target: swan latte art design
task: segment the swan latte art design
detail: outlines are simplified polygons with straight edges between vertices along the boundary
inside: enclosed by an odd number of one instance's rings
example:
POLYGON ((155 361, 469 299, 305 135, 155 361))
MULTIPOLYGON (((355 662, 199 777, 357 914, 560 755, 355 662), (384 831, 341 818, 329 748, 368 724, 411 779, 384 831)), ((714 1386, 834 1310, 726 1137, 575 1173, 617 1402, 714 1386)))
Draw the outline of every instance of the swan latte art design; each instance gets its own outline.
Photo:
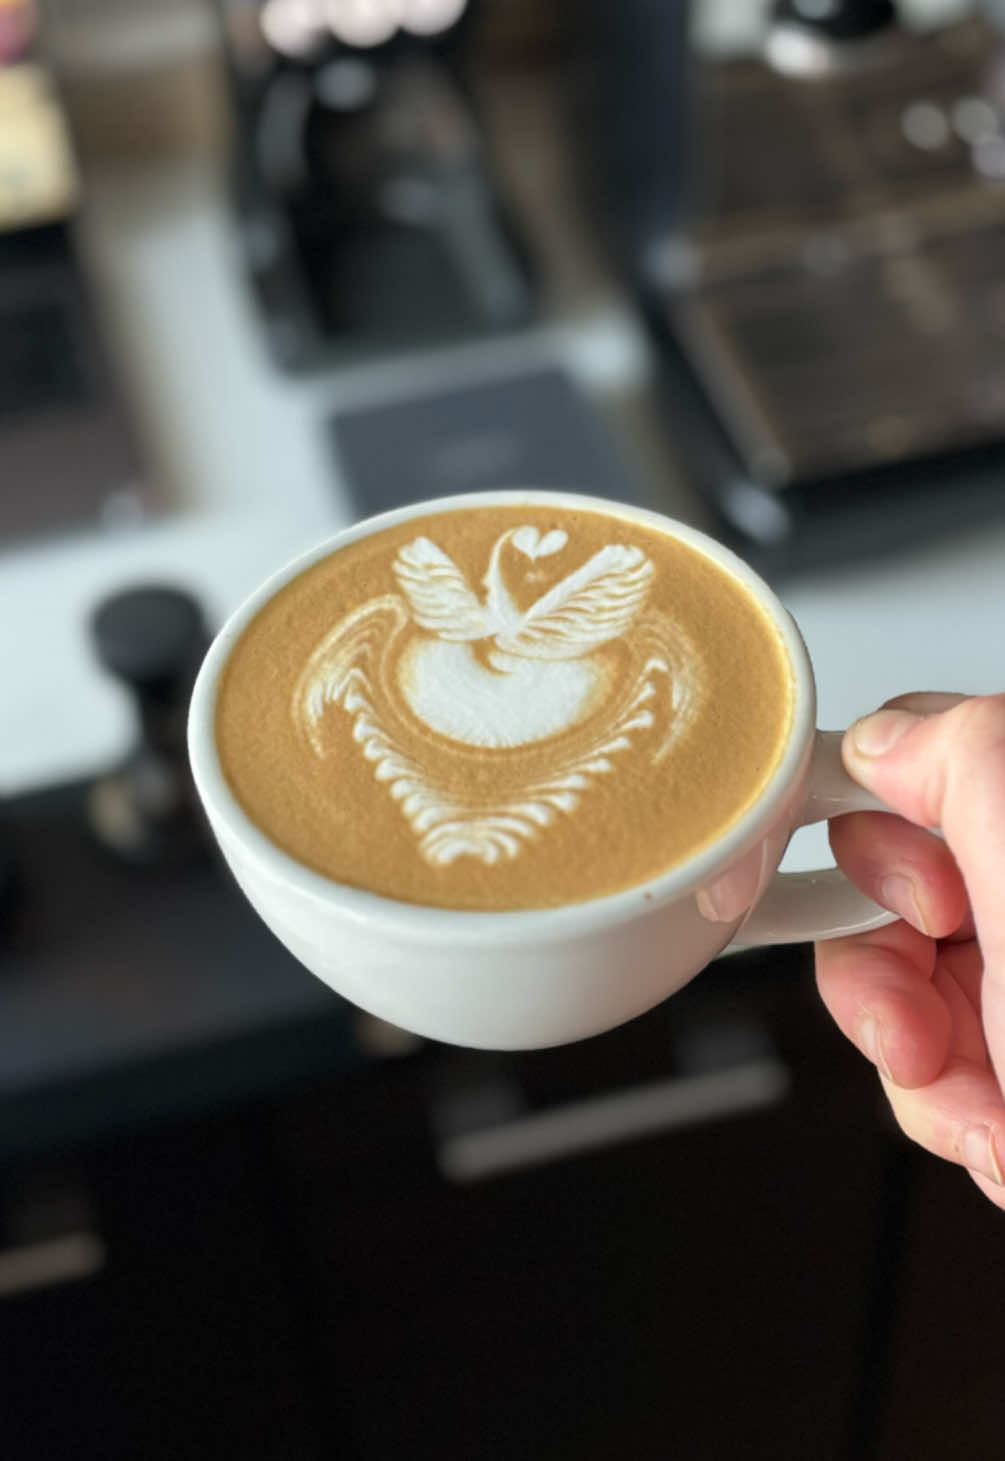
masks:
POLYGON ((414 713, 432 728, 466 744, 497 748, 520 745, 570 729, 601 695, 607 676, 593 652, 628 629, 643 601, 653 565, 637 547, 606 547, 521 612, 508 592, 500 568, 501 549, 508 543, 532 561, 560 552, 569 541, 566 532, 556 529, 542 535, 533 527, 525 526, 503 533, 494 546, 485 579, 486 599, 481 604, 452 560, 427 538, 418 538, 399 552, 393 568, 416 625, 429 633, 411 644, 399 676, 401 688, 414 713), (488 644, 484 662, 480 662, 472 646, 488 644))
POLYGON ((221 686, 216 732, 225 774, 250 815, 281 846, 328 876, 390 896, 450 907, 531 907, 592 897, 654 876, 734 821, 772 771, 788 733, 791 673, 775 628, 736 580, 711 560, 669 535, 610 514, 528 506, 463 508, 409 521, 350 543, 296 577, 252 620, 231 656, 221 686), (715 735, 722 736, 727 808, 709 780, 715 735))
POLYGON ((654 565, 641 549, 632 545, 606 545, 522 610, 507 587, 501 559, 506 546, 531 563, 566 549, 570 537, 562 528, 541 532, 526 524, 505 531, 492 546, 481 600, 452 558, 423 535, 398 550, 392 569, 402 595, 377 597, 339 622, 315 650, 293 695, 293 712, 320 757, 326 754, 321 728, 327 704, 338 705, 353 717, 353 737, 414 830, 422 857, 442 865, 470 855, 489 865, 517 855, 561 814, 574 815, 593 778, 612 772, 617 754, 631 747, 633 733, 663 722, 665 731, 652 753, 659 761, 688 722, 700 685, 700 659, 693 647, 682 655, 671 625, 654 616, 638 625, 654 565), (439 777, 424 761, 421 746, 402 724, 405 707, 424 728, 497 763, 498 781, 484 792, 463 776, 439 777), (544 774, 526 775, 521 763, 508 767, 505 752, 551 739, 556 742, 544 774), (619 691, 615 662, 602 652, 620 638, 636 666, 619 691), (586 720, 589 732, 571 735, 586 720))

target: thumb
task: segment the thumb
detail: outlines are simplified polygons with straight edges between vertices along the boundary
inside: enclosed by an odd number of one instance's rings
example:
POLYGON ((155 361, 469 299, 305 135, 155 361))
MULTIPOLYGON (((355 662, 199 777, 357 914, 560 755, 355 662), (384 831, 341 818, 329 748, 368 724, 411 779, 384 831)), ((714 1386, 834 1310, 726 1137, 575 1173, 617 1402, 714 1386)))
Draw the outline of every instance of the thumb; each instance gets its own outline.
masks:
POLYGON ((903 708, 882 709, 858 722, 844 736, 842 755, 850 775, 894 811, 915 824, 941 832, 959 866, 967 888, 988 976, 1000 985, 1005 996, 1005 720, 1005 695, 966 698, 946 709, 927 715, 903 708))

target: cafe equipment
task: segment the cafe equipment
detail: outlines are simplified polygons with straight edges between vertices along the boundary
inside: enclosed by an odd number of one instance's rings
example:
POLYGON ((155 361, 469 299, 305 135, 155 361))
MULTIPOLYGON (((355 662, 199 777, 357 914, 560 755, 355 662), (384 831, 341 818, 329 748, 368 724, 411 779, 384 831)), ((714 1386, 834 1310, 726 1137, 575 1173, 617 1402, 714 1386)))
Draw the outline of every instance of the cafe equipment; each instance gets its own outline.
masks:
POLYGON ((105 671, 127 688, 136 703, 138 740, 123 763, 95 781, 88 792, 88 812, 93 832, 107 849, 131 865, 157 867, 188 860, 204 852, 209 842, 196 806, 185 746, 185 721, 192 684, 210 637, 199 604, 184 591, 159 585, 144 585, 115 593, 97 606, 90 625, 95 652, 105 671))
POLYGON ((619 254, 644 299, 661 347, 669 430, 695 481, 748 552, 764 561, 799 563, 891 544, 996 510, 1003 502, 1005 415, 1005 147, 1001 38, 987 14, 928 30, 908 29, 891 4, 786 2, 770 9, 757 54, 702 53, 676 7, 629 0, 614 13, 598 1, 589 10, 604 103, 595 127, 606 161, 606 211, 614 221, 619 254))
POLYGON ((79 253, 75 225, 83 186, 59 90, 40 47, 35 7, 24 0, 7 0, 0 14, 0 545, 29 535, 105 523, 140 505, 136 451, 126 412, 111 371, 79 253))
POLYGON ((388 24, 360 30, 344 6, 318 12, 318 26, 290 30, 291 17, 304 19, 308 7, 222 0, 223 27, 237 122, 233 182, 245 261, 263 314, 272 355, 285 368, 302 369, 334 356, 455 339, 512 328, 527 319, 533 298, 528 265, 484 148, 478 116, 463 76, 467 16, 457 4, 398 6, 399 12, 415 11, 411 31, 388 24))

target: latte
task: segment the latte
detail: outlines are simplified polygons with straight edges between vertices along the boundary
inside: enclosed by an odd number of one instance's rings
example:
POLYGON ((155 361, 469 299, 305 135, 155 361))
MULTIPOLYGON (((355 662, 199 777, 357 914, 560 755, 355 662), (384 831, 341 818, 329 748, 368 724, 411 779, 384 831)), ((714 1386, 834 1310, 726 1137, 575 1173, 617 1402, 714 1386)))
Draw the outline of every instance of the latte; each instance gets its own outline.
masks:
POLYGON ((628 515, 536 503, 463 507, 412 518, 348 543, 283 586, 246 627, 221 674, 215 732, 223 773, 242 808, 271 841, 302 863, 337 882, 407 902, 469 910, 533 909, 583 901, 647 882, 719 838, 755 802, 781 757, 792 725, 793 675, 779 632, 743 584, 700 550, 628 515))

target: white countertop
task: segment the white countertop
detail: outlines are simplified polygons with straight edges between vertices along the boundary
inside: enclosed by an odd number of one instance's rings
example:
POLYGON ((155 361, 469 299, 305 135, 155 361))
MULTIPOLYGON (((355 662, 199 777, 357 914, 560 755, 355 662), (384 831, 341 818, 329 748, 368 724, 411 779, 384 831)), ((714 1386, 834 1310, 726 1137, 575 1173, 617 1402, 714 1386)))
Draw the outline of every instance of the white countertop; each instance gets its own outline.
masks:
MULTIPOLYGON (((268 363, 255 311, 244 289, 224 203, 212 178, 183 170, 96 196, 87 232, 95 273, 143 432, 176 511, 146 525, 9 550, 0 555, 0 654, 4 691, 0 704, 0 795, 25 790, 107 765, 130 741, 131 719, 128 701, 94 666, 87 641, 87 615, 99 598, 121 586, 156 577, 194 590, 216 623, 269 572, 348 520, 347 496, 323 433, 324 418, 335 405, 389 398, 442 380, 488 378, 532 360, 561 362, 600 396, 636 386, 646 372, 646 344, 631 317, 608 306, 534 331, 515 341, 482 343, 297 381, 280 377, 268 363)), ((987 693, 1005 687, 1005 521, 880 562, 821 571, 791 584, 785 596, 804 633, 817 672, 821 725, 840 727, 892 694, 919 687, 987 693)), ((824 838, 803 833, 788 865, 819 862, 824 838)), ((701 511, 682 485, 670 485, 674 512, 694 522, 701 511)))

